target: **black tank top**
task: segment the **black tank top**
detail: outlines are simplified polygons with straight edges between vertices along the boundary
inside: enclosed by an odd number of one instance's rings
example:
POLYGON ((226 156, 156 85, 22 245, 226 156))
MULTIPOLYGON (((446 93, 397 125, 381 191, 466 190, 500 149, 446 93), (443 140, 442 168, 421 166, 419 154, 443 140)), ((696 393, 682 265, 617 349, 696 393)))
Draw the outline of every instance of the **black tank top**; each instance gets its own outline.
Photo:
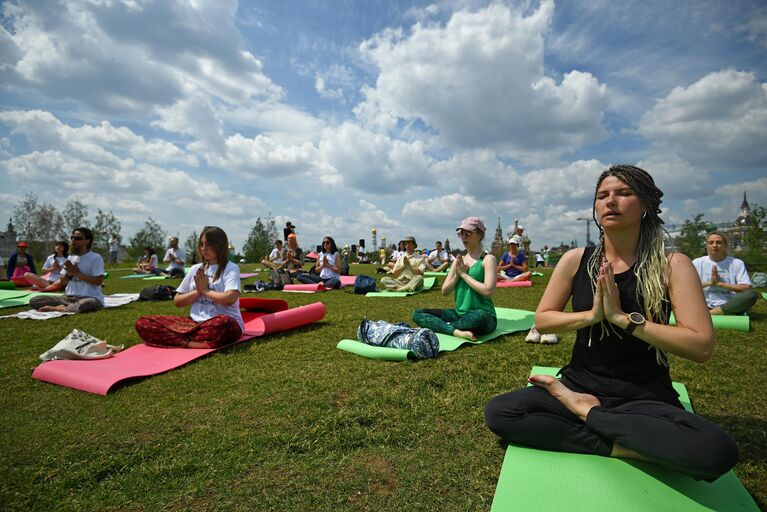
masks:
MULTIPOLYGON (((631 400, 659 400, 679 406, 678 396, 671 384, 668 366, 657 361, 655 348, 611 323, 606 330, 602 323, 578 329, 570 363, 562 371, 562 375, 569 381, 597 396, 631 400), (614 328, 622 339, 612 332, 614 328)), ((585 249, 572 285, 572 309, 576 312, 591 310, 593 303, 593 293, 587 269, 589 258, 595 248, 591 247, 585 249)), ((626 313, 639 312, 647 316, 642 305, 642 299, 636 295, 637 280, 633 267, 615 276, 622 308, 626 313)))

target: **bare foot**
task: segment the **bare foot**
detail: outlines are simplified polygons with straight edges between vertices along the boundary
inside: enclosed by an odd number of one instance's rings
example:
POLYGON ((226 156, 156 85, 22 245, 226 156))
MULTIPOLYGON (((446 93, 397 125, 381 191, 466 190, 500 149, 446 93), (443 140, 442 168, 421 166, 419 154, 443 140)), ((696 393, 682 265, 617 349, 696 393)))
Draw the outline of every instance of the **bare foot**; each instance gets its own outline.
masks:
POLYGON ((455 329, 453 333, 453 336, 465 339, 472 341, 476 341, 477 339, 475 335, 470 331, 464 331, 456 329, 455 329))
POLYGON ((534 375, 527 380, 534 385, 545 389, 554 397, 558 400, 569 410, 584 422, 591 408, 602 405, 598 398, 590 394, 574 392, 561 383, 557 378, 549 375, 534 375))
POLYGON ((710 310, 710 314, 713 315, 723 315, 724 313, 720 306, 718 306, 710 310))
POLYGON ((65 310, 65 306, 63 305, 58 305, 56 306, 43 306, 39 308, 39 311, 44 312, 48 312, 55 311, 64 312, 65 310))

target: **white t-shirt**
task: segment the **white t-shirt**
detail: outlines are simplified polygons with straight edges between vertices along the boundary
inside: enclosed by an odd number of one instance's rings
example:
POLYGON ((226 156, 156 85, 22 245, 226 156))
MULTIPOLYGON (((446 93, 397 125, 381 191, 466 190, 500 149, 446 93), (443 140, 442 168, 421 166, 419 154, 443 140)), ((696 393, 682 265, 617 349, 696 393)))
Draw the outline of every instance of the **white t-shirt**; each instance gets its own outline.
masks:
POLYGON ((185 266, 186 255, 183 248, 180 247, 176 249, 168 248, 165 254, 163 261, 166 262, 170 262, 170 263, 166 270, 169 272, 173 269, 176 268, 184 272, 185 266), (181 263, 177 263, 175 259, 181 260, 181 263))
MULTIPOLYGON (((331 266, 337 267, 338 252, 331 254, 326 254, 322 251, 318 257, 318 261, 322 261, 325 256, 327 256, 328 262, 331 266)), ((321 279, 328 279, 333 277, 340 278, 340 273, 335 272, 326 266, 321 269, 321 270, 319 275, 321 279)))
POLYGON ((55 254, 50 254, 46 260, 43 265, 43 271, 49 268, 51 273, 49 281, 53 282, 57 282, 65 272, 64 264, 68 257, 60 256, 56 257, 55 254), (61 268, 60 270, 56 271, 53 270, 54 265, 54 261, 58 261, 58 263, 61 268))
POLYGON ((398 251, 400 250, 396 250, 391 252, 391 260, 392 262, 396 262, 403 253, 404 252, 398 251))
MULTIPOLYGON (((199 323, 221 314, 226 315, 236 320, 244 333, 244 324, 241 313, 239 300, 230 306, 219 304, 204 296, 200 296, 192 303, 190 315, 193 320, 199 323)), ((238 266, 229 261, 217 282, 213 280, 219 265, 215 264, 209 266, 206 272, 209 279, 209 287, 211 291, 223 292, 233 290, 240 291, 240 271, 238 266)), ((192 266, 177 289, 178 293, 188 293, 196 290, 194 279, 195 274, 202 265, 201 263, 192 266)))
POLYGON ((446 250, 443 249, 439 251, 433 251, 429 254, 428 259, 429 263, 434 265, 439 266, 448 261, 450 257, 446 250))
POLYGON ((286 251, 284 248, 279 250, 275 247, 271 252, 269 256, 270 261, 275 264, 280 265, 285 261, 286 255, 286 251))
POLYGON ((118 252, 119 250, 119 240, 116 238, 112 238, 110 241, 110 251, 113 252, 118 252))
MULTIPOLYGON (((735 285, 744 284, 752 285, 743 261, 728 255, 724 260, 716 262, 711 260, 709 256, 704 256, 693 260, 693 264, 702 282, 706 282, 711 280, 711 274, 714 266, 716 266, 720 281, 726 283, 735 285)), ((722 305, 731 299, 737 293, 718 286, 715 285, 703 288, 706 301, 709 308, 713 308, 722 305)))
MULTIPOLYGON (((93 276, 104 276, 104 262, 101 256, 94 252, 90 251, 83 255, 70 255, 67 260, 77 265, 80 272, 86 275, 93 276)), ((94 285, 73 277, 66 286, 65 293, 68 296, 85 297, 93 297, 99 300, 103 306, 104 300, 101 285, 94 285)))

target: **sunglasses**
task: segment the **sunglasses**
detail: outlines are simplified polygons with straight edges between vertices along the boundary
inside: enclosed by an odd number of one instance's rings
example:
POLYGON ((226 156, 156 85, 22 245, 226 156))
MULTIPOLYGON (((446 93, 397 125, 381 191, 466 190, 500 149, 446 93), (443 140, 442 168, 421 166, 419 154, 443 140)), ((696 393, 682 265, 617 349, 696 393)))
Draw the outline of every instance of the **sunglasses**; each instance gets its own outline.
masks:
POLYGON ((85 240, 85 237, 81 236, 71 236, 70 239, 72 241, 80 241, 85 240))
POLYGON ((332 242, 328 241, 323 241, 323 244, 329 244, 332 242))

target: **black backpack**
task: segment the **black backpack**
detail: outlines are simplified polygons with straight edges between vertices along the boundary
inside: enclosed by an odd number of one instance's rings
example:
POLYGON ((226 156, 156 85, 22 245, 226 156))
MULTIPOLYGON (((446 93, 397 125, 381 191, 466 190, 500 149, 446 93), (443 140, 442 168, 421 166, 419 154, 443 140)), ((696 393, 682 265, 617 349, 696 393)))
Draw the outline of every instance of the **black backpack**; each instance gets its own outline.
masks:
POLYGON ((365 275, 357 275, 354 282, 353 293, 356 294, 365 294, 376 291, 376 281, 373 277, 365 275))
POLYGON ((176 289, 173 286, 159 285, 146 287, 139 293, 139 300, 144 301, 154 301, 171 300, 176 293, 176 289))

